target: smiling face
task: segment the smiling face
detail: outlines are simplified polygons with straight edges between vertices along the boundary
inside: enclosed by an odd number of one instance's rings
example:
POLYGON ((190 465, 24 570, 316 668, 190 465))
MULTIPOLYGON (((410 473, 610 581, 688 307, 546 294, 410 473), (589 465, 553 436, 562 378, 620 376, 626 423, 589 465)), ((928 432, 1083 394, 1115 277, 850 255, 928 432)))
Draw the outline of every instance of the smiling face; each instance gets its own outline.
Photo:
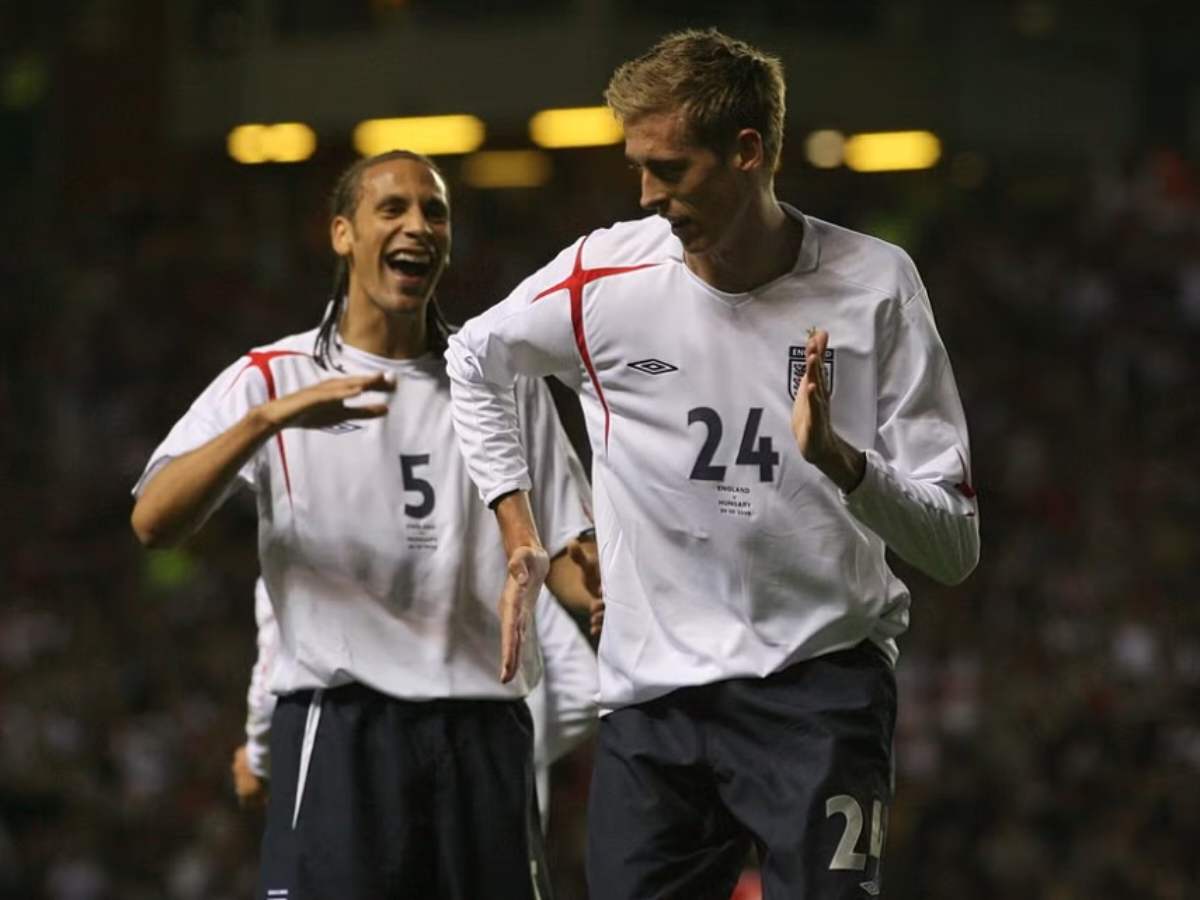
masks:
POLYGON ((357 202, 351 215, 335 215, 330 229, 334 251, 347 260, 349 271, 349 304, 353 308, 368 304, 388 315, 423 315, 449 258, 451 239, 450 212, 446 186, 440 175, 418 159, 396 158, 373 164, 361 174, 357 202))
POLYGON ((724 156, 696 142, 690 135, 682 111, 645 114, 625 123, 625 156, 639 172, 641 180, 640 204, 646 210, 661 215, 671 223, 672 230, 689 255, 703 255, 719 249, 741 220, 752 199, 756 184, 745 164, 739 143, 724 156))

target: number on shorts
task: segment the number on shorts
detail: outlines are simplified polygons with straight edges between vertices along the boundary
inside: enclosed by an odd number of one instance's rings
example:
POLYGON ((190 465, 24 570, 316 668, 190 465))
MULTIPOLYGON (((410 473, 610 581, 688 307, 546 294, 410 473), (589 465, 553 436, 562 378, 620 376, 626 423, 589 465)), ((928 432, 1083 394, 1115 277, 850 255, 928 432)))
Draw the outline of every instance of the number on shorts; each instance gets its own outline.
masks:
POLYGON ((827 818, 837 814, 843 815, 845 819, 845 827, 839 841, 829 868, 833 870, 864 870, 866 866, 866 854, 854 850, 860 837, 863 825, 863 815, 861 807, 857 800, 849 795, 843 794, 828 798, 826 805, 826 814, 827 818))
POLYGON ((867 869, 869 860, 873 863, 874 877, 862 886, 870 891, 871 886, 878 892, 879 868, 886 832, 886 808, 878 798, 873 801, 868 853, 855 851, 862 832, 864 823, 863 811, 858 801, 850 795, 842 794, 828 799, 826 805, 827 818, 839 813, 845 818, 845 826, 829 867, 832 870, 846 870, 863 871, 867 869))

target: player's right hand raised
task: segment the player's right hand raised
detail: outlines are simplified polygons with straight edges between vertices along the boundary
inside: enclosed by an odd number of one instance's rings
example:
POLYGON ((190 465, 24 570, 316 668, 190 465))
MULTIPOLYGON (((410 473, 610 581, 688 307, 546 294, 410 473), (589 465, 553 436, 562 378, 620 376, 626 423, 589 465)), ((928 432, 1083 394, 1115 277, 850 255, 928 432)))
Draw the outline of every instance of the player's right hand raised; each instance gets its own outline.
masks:
POLYGON ((370 391, 389 392, 395 390, 395 382, 388 373, 381 372, 372 375, 352 376, 332 378, 263 404, 259 409, 275 429, 292 427, 321 428, 355 419, 379 418, 387 413, 386 403, 369 403, 349 404, 345 402, 370 391))

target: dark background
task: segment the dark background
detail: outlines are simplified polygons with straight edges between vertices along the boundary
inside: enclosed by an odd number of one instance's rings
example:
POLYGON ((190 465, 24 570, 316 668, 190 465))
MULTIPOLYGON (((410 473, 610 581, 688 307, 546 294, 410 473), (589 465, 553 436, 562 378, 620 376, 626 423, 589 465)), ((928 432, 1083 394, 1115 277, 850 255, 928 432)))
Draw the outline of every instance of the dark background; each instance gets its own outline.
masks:
MULTIPOLYGON (((331 272, 324 205, 335 175, 355 157, 348 136, 361 118, 470 111, 489 123, 488 147, 525 147, 524 121, 540 107, 597 104, 611 68, 675 26, 716 24, 780 54, 788 67, 789 119, 778 193, 809 213, 897 241, 914 256, 926 281, 967 409, 981 506, 983 561, 963 587, 944 589, 901 567, 914 593, 913 626, 901 643, 897 790, 883 866, 889 898, 1051 899, 1200 898, 1200 635, 1197 444, 1200 433, 1200 18, 1195 4, 1152 2, 841 2, 605 0, 353 0, 281 0, 0 2, 0 419, 3 429, 0 598, 0 898, 220 900, 251 897, 260 821, 236 810, 226 769, 240 734, 253 641, 254 517, 247 504, 230 504, 183 550, 145 553, 128 528, 129 490, 152 448, 212 376, 248 348, 317 323, 331 272), (931 128, 943 139, 943 159, 930 171, 868 175, 810 167, 803 138, 815 129, 931 128), (239 166, 225 155, 225 133, 241 121, 308 121, 320 136, 316 156, 296 165, 239 166)), ((460 183, 461 158, 442 157, 455 198, 455 263, 441 294, 458 321, 490 304, 585 229, 637 215, 635 179, 615 147, 554 152, 554 179, 542 189, 477 191, 460 183)), ((560 900, 583 897, 581 852, 589 761, 586 748, 556 769, 551 845, 560 900)))

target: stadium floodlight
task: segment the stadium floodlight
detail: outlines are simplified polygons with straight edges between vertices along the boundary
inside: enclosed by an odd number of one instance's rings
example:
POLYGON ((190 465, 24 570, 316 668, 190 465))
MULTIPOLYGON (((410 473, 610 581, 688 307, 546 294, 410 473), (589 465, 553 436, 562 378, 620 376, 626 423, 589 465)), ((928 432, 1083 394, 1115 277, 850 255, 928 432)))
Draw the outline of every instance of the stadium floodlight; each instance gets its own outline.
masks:
POLYGON ((315 152, 317 141, 314 129, 303 123, 292 122, 271 124, 250 123, 237 126, 229 132, 226 142, 228 154, 236 161, 245 164, 257 164, 269 162, 293 163, 308 159, 315 152))
POLYGON ((312 156, 315 151, 317 142, 315 132, 307 124, 296 122, 276 123, 268 127, 266 138, 273 161, 287 163, 302 161, 312 156))
POLYGON ((839 166, 843 163, 846 139, 841 131, 825 129, 815 131, 809 134, 806 140, 806 155, 808 162, 816 168, 829 169, 839 166))
POLYGON ((547 183, 552 175, 552 164, 549 154, 536 150, 514 150, 510 151, 486 151, 475 153, 465 159, 462 168, 462 176, 465 183, 472 187, 486 189, 519 188, 539 187, 547 183))
POLYGON ((260 124, 243 124, 233 128, 227 136, 226 144, 228 153, 235 161, 245 164, 255 164, 267 161, 264 143, 264 136, 267 126, 260 124))
POLYGON ((844 151, 845 162, 848 167, 859 172, 877 172, 927 169, 935 165, 941 156, 941 142, 931 131, 905 131, 864 133, 854 134, 846 140, 844 151))
POLYGON ((601 146, 620 143, 623 138, 623 129, 607 107, 580 107, 541 110, 531 117, 529 124, 529 133, 533 142, 539 146, 550 149, 592 146, 601 146))
POLYGON ((370 156, 396 149, 404 149, 432 156, 471 153, 484 143, 486 132, 484 123, 475 116, 463 114, 366 120, 356 126, 353 133, 353 142, 356 149, 362 156, 370 156))

